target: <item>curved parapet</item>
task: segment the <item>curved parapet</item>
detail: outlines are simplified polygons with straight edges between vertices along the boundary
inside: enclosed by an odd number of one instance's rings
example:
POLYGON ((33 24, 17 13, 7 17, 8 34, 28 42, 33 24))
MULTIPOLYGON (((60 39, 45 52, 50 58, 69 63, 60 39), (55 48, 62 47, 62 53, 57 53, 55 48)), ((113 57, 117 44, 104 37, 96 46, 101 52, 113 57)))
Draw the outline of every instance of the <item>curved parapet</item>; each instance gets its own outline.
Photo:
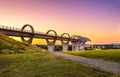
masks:
POLYGON ((77 35, 72 35, 70 39, 72 43, 73 42, 77 42, 79 39, 77 35), (72 40, 75 39, 77 40, 72 40))
POLYGON ((51 40, 50 42, 48 38, 46 39, 47 43, 51 43, 55 43, 57 35, 56 31, 52 30, 48 30, 46 33, 47 36, 50 32, 53 32, 55 36, 53 37, 53 41, 51 42, 51 40))
POLYGON ((62 44, 68 44, 70 40, 70 35, 67 33, 63 33, 61 36, 61 40, 62 44), (66 35, 68 36, 67 42, 64 42, 63 36, 66 35))
POLYGON ((25 40, 23 35, 22 37, 21 35, 21 40, 24 42, 26 42, 30 44, 31 44, 34 36, 34 29, 31 25, 27 24, 23 26, 21 30, 22 33, 26 27, 30 27, 32 33, 31 34, 31 35, 28 40, 25 40))
POLYGON ((79 38, 79 41, 84 42, 84 43, 88 41, 91 41, 89 38, 80 36, 76 36, 79 38))
POLYGON ((72 35, 71 38, 75 38, 76 36, 77 35, 72 35))

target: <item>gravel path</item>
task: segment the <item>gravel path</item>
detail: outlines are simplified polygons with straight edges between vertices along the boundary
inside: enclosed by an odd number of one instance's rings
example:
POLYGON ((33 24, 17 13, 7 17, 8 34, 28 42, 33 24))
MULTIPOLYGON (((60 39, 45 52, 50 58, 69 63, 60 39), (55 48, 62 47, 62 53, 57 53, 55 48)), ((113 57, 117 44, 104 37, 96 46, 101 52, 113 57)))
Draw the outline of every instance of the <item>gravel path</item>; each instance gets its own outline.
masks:
POLYGON ((71 55, 59 52, 51 52, 51 53, 60 57, 61 57, 75 61, 77 61, 77 62, 89 65, 90 67, 94 67, 99 68, 112 73, 119 74, 120 74, 120 63, 111 62, 102 60, 94 59, 83 57, 71 55))

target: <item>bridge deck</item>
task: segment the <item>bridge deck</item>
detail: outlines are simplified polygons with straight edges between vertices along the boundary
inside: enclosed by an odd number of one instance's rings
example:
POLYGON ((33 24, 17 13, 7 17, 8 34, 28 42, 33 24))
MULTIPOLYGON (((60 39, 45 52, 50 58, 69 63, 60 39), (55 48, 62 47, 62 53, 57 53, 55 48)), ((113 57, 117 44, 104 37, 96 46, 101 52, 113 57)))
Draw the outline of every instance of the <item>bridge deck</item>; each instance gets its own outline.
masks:
MULTIPOLYGON (((20 28, 4 27, 0 27, 0 32, 7 35, 11 36, 15 36, 19 37, 23 36, 24 37, 29 37, 33 34, 28 30, 23 31, 22 33, 20 28)), ((34 36, 34 38, 47 39, 51 39, 56 38, 56 40, 62 40, 60 39, 67 40, 69 39, 70 41, 70 38, 66 37, 57 36, 57 37, 51 34, 47 35, 45 33, 41 32, 35 31, 34 36)), ((79 39, 73 39, 73 38, 71 40, 76 41, 79 39)))

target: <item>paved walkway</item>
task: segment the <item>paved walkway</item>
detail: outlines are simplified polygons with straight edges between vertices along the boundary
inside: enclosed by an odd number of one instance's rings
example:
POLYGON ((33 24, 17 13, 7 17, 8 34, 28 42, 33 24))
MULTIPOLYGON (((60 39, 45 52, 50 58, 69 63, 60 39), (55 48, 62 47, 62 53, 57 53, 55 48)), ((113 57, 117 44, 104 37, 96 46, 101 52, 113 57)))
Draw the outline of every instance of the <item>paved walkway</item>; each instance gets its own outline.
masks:
POLYGON ((94 67, 99 68, 112 73, 119 74, 120 74, 120 63, 111 62, 102 60, 94 59, 83 57, 71 55, 59 52, 51 52, 51 53, 60 57, 61 57, 75 61, 77 61, 77 62, 89 65, 90 67, 94 67))

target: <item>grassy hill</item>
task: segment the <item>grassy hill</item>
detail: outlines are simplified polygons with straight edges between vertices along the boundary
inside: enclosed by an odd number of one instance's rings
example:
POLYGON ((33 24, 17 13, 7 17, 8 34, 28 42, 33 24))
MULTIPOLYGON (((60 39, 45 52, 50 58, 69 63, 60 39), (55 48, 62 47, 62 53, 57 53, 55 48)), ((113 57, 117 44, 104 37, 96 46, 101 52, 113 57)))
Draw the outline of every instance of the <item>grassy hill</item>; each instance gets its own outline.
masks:
POLYGON ((37 51, 35 52, 40 51, 41 51, 40 48, 38 48, 35 46, 23 43, 22 43, 11 38, 6 35, 0 33, 0 53, 19 53, 28 52, 32 52, 37 51))

